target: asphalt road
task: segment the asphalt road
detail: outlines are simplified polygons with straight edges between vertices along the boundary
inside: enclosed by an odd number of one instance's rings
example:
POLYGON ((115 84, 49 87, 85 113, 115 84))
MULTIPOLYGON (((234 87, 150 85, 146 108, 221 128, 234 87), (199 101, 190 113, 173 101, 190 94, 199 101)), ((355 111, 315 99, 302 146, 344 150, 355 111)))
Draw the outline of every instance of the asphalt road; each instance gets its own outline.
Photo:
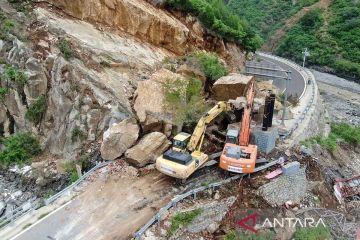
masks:
MULTIPOLYGON (((305 88, 305 83, 303 78, 301 74, 295 69, 279 61, 265 57, 261 57, 261 61, 257 61, 249 62, 252 66, 252 64, 260 65, 263 67, 267 68, 267 67, 271 68, 275 67, 286 71, 289 70, 291 71, 291 79, 289 83, 288 84, 288 94, 291 95, 300 97, 302 94, 305 88)), ((273 84, 283 91, 285 90, 285 81, 284 79, 272 78, 267 78, 273 80, 273 84)), ((267 70, 253 70, 256 72, 266 73, 267 74, 279 76, 286 77, 286 73, 284 72, 275 72, 267 70)))

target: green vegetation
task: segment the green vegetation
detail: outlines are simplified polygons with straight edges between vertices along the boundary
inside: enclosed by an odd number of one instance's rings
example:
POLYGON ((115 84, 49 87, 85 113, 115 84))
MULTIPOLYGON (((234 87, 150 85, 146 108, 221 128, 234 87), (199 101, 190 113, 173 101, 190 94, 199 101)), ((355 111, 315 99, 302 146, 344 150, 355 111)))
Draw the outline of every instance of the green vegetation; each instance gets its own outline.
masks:
POLYGON ((83 140, 86 136, 86 135, 79 127, 76 127, 72 130, 71 135, 71 139, 73 143, 78 141, 79 140, 83 140))
POLYGON ((350 78, 359 81, 360 75, 360 2, 356 1, 338 0, 334 0, 331 5, 328 11, 313 10, 309 12, 302 18, 300 22, 289 31, 276 50, 277 54, 294 60, 298 62, 302 62, 302 52, 305 47, 309 48, 311 55, 308 59, 307 64, 315 66, 321 66, 328 67, 334 70, 336 74, 350 78))
POLYGON ((165 92, 165 97, 166 107, 174 116, 175 121, 178 126, 183 125, 191 128, 195 127, 197 121, 207 109, 205 102, 202 96, 202 81, 192 78, 186 80, 182 79, 170 80, 165 81, 163 85, 165 92))
POLYGON ((188 56, 187 57, 187 61, 194 61, 194 60, 199 62, 205 75, 207 79, 210 83, 213 83, 218 79, 223 76, 224 76, 228 75, 228 71, 219 60, 218 56, 215 54, 208 53, 202 52, 195 52, 197 53, 193 53, 188 56))
POLYGON ((341 139, 348 143, 353 144, 360 144, 360 127, 353 127, 350 125, 346 123, 335 123, 331 124, 331 131, 328 137, 324 138, 323 138, 319 136, 313 137, 302 142, 305 146, 310 146, 314 144, 319 144, 324 147, 328 150, 330 151, 334 151, 337 147, 337 143, 339 139, 341 139))
POLYGON ((38 220, 40 220, 45 217, 49 214, 51 213, 49 212, 48 212, 41 214, 38 218, 38 220))
POLYGON ((34 103, 30 105, 25 115, 25 118, 30 121, 37 125, 40 123, 47 108, 46 104, 46 100, 45 96, 39 96, 34 103))
POLYGON ((32 224, 33 223, 29 223, 27 224, 23 227, 23 231, 24 230, 31 226, 32 224))
POLYGON ((229 232, 224 236, 223 240, 236 240, 237 238, 237 234, 235 230, 233 230, 229 232))
POLYGON ((329 229, 323 226, 317 226, 319 227, 307 228, 301 228, 297 229, 294 235, 294 239, 297 240, 324 240, 331 239, 331 235, 329 229))
POLYGON ((71 183, 72 183, 78 180, 79 178, 76 168, 76 166, 74 162, 70 161, 69 161, 65 163, 64 163, 63 167, 65 171, 69 176, 71 183))
POLYGON ((69 60, 72 56, 73 58, 73 50, 71 49, 71 45, 69 41, 65 39, 60 39, 57 44, 58 47, 60 51, 66 60, 69 60))
POLYGON ((225 5, 223 0, 167 0, 166 5, 174 9, 188 12, 196 16, 202 23, 208 29, 218 36, 230 41, 236 42, 240 44, 248 51, 254 51, 260 47, 262 43, 261 39, 252 28, 250 28, 246 22, 240 19, 240 17, 232 13, 230 9, 225 5))
POLYGON ((0 152, 0 162, 6 165, 16 164, 20 164, 24 163, 33 157, 41 153, 41 148, 39 143, 31 134, 27 133, 17 133, 13 135, 8 137, 6 137, 1 139, 2 144, 4 144, 5 148, 4 150, 0 152))
POLYGON ((279 28, 284 25, 285 20, 296 13, 305 6, 309 6, 319 1, 317 0, 299 0, 295 1, 283 0, 272 1, 266 0, 229 0, 228 3, 229 8, 235 13, 248 21, 250 26, 258 31, 264 39, 267 39, 273 32, 279 28))
POLYGON ((17 86, 19 89, 23 89, 23 88, 28 81, 28 77, 24 71, 13 66, 7 66, 3 75, 2 78, 7 81, 14 82, 17 86))
POLYGON ((9 92, 9 89, 8 88, 0 87, 0 101, 3 102, 7 93, 9 92))
POLYGON ((9 39, 8 38, 8 34, 12 31, 15 26, 14 22, 7 18, 4 13, 0 11, 0 39, 5 40, 9 39))
POLYGON ((273 234, 271 233, 266 233, 258 234, 260 233, 249 234, 239 233, 234 230, 232 230, 226 234, 223 239, 226 240, 264 240, 273 239, 273 234))
POLYGON ((199 215, 204 211, 200 208, 198 208, 196 209, 188 212, 184 212, 175 214, 176 215, 171 218, 171 225, 169 229, 168 228, 167 236, 169 237, 173 235, 177 230, 180 226, 185 226, 189 224, 199 215))
POLYGON ((16 10, 24 13, 27 14, 32 11, 32 3, 35 1, 33 0, 8 0, 8 1, 16 10))

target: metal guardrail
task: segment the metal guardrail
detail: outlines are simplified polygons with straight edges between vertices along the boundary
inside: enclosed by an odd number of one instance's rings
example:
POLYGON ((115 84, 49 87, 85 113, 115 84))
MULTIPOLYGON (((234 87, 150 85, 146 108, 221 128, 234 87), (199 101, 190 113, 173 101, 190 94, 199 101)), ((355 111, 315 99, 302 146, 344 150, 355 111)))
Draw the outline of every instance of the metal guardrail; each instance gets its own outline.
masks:
POLYGON ((222 181, 221 181, 215 183, 211 183, 205 186, 200 187, 189 191, 183 194, 175 196, 168 204, 159 210, 157 214, 150 219, 143 227, 134 234, 134 239, 139 240, 143 234, 144 234, 147 229, 157 222, 160 222, 161 218, 170 208, 175 207, 177 203, 188 197, 193 196, 195 199, 197 194, 198 193, 210 188, 214 189, 215 188, 230 182, 238 179, 244 176, 244 174, 240 174, 222 181))
POLYGON ((78 185, 93 173, 94 171, 107 165, 114 161, 108 161, 97 164, 96 166, 95 166, 90 170, 81 176, 78 180, 59 192, 45 200, 43 203, 36 201, 36 198, 33 198, 28 201, 22 205, 14 209, 9 213, 8 213, 0 218, 0 230, 2 229, 12 222, 13 222, 18 218, 24 215, 28 212, 39 208, 44 205, 48 205, 52 203, 57 199, 62 196, 66 193, 70 193, 71 190, 78 185))
POLYGON ((308 69, 304 68, 293 62, 287 59, 269 54, 267 53, 259 53, 259 55, 260 55, 275 59, 275 60, 280 61, 290 66, 298 71, 303 77, 305 81, 305 86, 309 88, 309 84, 307 84, 309 81, 311 88, 311 94, 310 101, 308 101, 306 106, 305 108, 293 125, 282 138, 285 140, 286 139, 290 137, 296 130, 300 125, 303 122, 314 103, 315 95, 315 89, 316 81, 314 76, 308 69))

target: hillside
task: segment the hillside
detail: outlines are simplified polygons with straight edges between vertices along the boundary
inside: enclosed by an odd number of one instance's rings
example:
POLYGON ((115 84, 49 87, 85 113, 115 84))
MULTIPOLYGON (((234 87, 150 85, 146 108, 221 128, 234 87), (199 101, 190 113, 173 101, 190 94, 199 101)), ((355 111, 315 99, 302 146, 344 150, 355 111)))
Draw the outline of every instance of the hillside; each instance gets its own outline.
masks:
POLYGON ((280 0, 276 1, 272 0, 229 0, 227 5, 232 9, 235 13, 244 18, 249 22, 250 26, 256 29, 261 35, 265 39, 269 38, 275 30, 281 27, 288 18, 295 14, 304 7, 309 6, 319 1, 317 0, 296 0, 298 1, 280 0))
POLYGON ((311 52, 311 56, 308 60, 308 64, 319 67, 323 71, 332 72, 359 82, 360 74, 360 2, 354 1, 334 0, 328 9, 324 10, 314 10, 306 14, 285 36, 276 50, 276 54, 287 57, 299 62, 302 58, 302 51, 304 47, 308 47, 311 52))
POLYGON ((306 46, 310 51, 311 55, 308 59, 307 64, 322 71, 336 74, 359 82, 360 72, 360 62, 359 58, 360 54, 360 5, 359 1, 334 0, 333 1, 325 0, 318 1, 314 0, 292 1, 259 1, 231 0, 227 3, 235 12, 246 19, 252 27, 256 29, 265 40, 262 50, 275 53, 280 56, 289 58, 301 64, 303 57, 302 52, 306 46))

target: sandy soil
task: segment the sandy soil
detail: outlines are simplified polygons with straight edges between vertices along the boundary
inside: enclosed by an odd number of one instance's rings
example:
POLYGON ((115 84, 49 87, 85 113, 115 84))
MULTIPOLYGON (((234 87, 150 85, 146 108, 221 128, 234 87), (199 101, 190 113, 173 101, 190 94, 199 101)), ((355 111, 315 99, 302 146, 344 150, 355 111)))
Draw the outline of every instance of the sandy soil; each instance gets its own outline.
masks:
MULTIPOLYGON (((87 226, 86 229, 82 228, 81 235, 87 238, 98 239, 123 239, 131 235, 151 218, 159 208, 166 204, 172 194, 169 190, 170 186, 168 179, 161 174, 157 173, 153 173, 137 179, 119 179, 112 177, 105 181, 99 180, 91 185, 84 194, 80 196, 78 212, 83 213, 73 219, 65 225, 68 230, 71 225, 75 228, 81 226, 87 226), (102 229, 100 233, 98 229, 102 229), (159 194, 152 194, 155 192, 159 194)), ((79 234, 77 237, 71 239, 81 238, 79 234)))
POLYGON ((104 240, 110 239, 115 240, 126 239, 130 239, 134 233, 141 227, 162 207, 174 196, 177 189, 172 187, 173 181, 164 175, 154 171, 144 176, 139 177, 113 173, 105 168, 100 172, 95 174, 82 188, 82 193, 70 203, 41 222, 32 227, 16 239, 50 239, 65 240, 69 239, 76 240, 91 239, 104 240))

